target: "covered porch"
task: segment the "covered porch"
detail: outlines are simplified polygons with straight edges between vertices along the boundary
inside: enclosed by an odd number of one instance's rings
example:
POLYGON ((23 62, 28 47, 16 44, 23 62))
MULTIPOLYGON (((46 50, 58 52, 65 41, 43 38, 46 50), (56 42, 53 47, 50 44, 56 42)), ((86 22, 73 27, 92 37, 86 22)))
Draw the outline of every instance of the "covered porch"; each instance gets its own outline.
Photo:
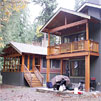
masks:
MULTIPOLYGON (((11 80, 12 84, 19 84, 18 82, 22 81, 21 82, 23 86, 24 83, 24 79, 26 80, 29 86, 33 87, 38 86, 42 86, 43 84, 43 77, 40 72, 41 68, 42 55, 43 56, 47 55, 46 54, 46 52, 45 52, 42 54, 38 52, 38 48, 39 50, 39 51, 43 49, 40 47, 38 47, 31 45, 21 43, 11 42, 10 44, 6 45, 6 47, 2 50, 2 54, 0 55, 4 58, 3 65, 3 69, 2 71, 4 75, 3 74, 4 79, 3 77, 4 84, 6 81, 6 83, 10 83, 11 80), (12 74, 12 76, 14 76, 13 80, 10 79, 12 74), (10 80, 6 80, 7 77, 10 80), (7 74, 8 76, 8 77, 6 76, 7 74), (15 77, 15 81, 14 79, 15 77), (15 82, 17 83, 14 83, 15 82)), ((45 51, 44 49, 43 51, 45 51)))

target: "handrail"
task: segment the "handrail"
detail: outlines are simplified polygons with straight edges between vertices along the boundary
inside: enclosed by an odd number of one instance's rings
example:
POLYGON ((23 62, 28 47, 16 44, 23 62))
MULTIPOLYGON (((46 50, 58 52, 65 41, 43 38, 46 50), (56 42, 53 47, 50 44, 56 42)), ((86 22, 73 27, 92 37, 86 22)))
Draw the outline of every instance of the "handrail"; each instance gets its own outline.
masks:
MULTIPOLYGON (((32 77, 31 73, 25 65, 23 65, 24 67, 24 76, 25 74, 28 78, 29 82, 28 82, 31 87, 32 85, 32 77)), ((27 79, 27 78, 26 77, 26 79, 27 79)))
POLYGON ((38 78, 42 85, 43 85, 43 80, 44 78, 37 68, 35 66, 35 71, 34 72, 37 78, 38 78))
POLYGON ((3 65, 4 69, 3 67, 3 72, 20 72, 21 70, 21 64, 14 65, 10 65, 7 64, 3 65))
POLYGON ((87 51, 94 52, 98 53, 99 51, 99 44, 100 43, 89 40, 80 40, 82 41, 78 41, 67 43, 63 43, 59 45, 54 46, 50 46, 48 47, 49 49, 49 55, 58 54, 65 53, 69 53, 83 51, 87 51))

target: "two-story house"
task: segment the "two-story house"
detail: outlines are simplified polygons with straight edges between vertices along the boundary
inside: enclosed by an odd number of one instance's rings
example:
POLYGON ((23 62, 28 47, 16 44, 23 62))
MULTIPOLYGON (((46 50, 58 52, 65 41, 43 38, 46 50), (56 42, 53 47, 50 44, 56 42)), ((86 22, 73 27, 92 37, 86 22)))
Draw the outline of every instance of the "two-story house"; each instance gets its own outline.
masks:
POLYGON ((90 3, 86 3, 80 7, 77 11, 68 10, 63 8, 60 8, 42 28, 40 31, 48 34, 48 45, 47 52, 48 50, 47 59, 47 79, 46 77, 47 82, 49 82, 51 78, 50 79, 51 74, 52 76, 50 67, 51 65, 51 60, 59 60, 60 62, 60 74, 65 74, 69 76, 71 80, 71 82, 78 82, 83 79, 84 81, 85 79, 85 87, 86 91, 89 91, 90 89, 90 79, 91 77, 95 77, 97 82, 97 88, 100 89, 101 89, 101 80, 100 76, 101 66, 101 40, 101 7, 100 3, 98 4, 90 3), (50 35, 55 35, 60 37, 61 41, 61 43, 57 45, 52 46, 50 43, 50 35))

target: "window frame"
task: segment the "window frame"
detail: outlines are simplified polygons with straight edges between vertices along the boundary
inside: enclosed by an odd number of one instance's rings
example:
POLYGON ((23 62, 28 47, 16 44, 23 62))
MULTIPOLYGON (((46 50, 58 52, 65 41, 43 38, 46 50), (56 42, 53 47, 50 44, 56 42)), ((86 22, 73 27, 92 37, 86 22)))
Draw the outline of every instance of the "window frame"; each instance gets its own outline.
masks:
MULTIPOLYGON (((69 76, 72 78, 84 78, 85 76, 85 59, 78 59, 74 60, 70 60, 69 63, 69 68, 70 72, 69 76), (74 75, 73 77, 71 74, 71 67, 72 69, 71 64, 72 61, 84 61, 84 76, 79 75, 81 76, 78 75, 76 76, 74 75)), ((82 68, 81 70, 83 70, 82 68)), ((79 63, 78 64, 79 66, 79 63)), ((78 73, 79 73, 79 72, 78 71, 78 73)))

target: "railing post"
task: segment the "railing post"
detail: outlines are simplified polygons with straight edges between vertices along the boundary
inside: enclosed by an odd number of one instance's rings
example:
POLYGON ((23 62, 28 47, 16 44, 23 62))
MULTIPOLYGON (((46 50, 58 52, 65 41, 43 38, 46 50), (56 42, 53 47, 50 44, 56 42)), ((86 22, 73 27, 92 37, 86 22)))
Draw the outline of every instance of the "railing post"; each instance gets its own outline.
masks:
POLYGON ((6 57, 4 55, 4 61, 3 72, 5 72, 5 63, 6 57))
POLYGON ((71 54, 73 50, 73 43, 71 43, 71 54))
POLYGON ((22 63, 21 68, 21 72, 24 72, 24 55, 22 55, 22 63))

